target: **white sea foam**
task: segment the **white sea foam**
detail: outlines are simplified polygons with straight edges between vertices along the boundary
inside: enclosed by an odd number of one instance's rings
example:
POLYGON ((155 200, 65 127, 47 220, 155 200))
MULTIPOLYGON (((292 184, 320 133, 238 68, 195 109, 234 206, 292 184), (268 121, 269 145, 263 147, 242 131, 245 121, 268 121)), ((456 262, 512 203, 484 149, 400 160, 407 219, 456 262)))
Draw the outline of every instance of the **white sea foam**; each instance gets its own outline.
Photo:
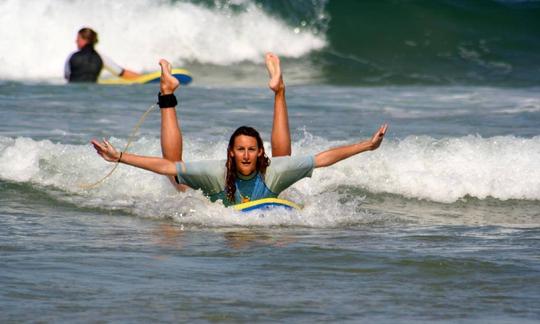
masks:
MULTIPOLYGON (((502 200, 517 199, 540 200, 540 170, 537 166, 540 159, 540 136, 530 139, 518 138, 511 136, 501 136, 489 138, 482 138, 478 136, 468 136, 460 138, 449 138, 437 140, 429 137, 409 137, 396 143, 392 143, 366 157, 359 157, 357 161, 366 160, 359 168, 355 167, 355 173, 362 176, 349 179, 350 184, 366 187, 369 191, 394 193, 408 197, 448 203, 454 202, 467 195, 481 199, 492 197, 502 200)), ((352 162, 344 162, 352 166, 352 162)))
MULTIPOLYGON (((29 183, 38 188, 44 188, 59 199, 83 206, 125 210, 146 217, 171 218, 183 223, 217 226, 244 225, 293 225, 322 227, 378 222, 392 214, 367 212, 361 208, 365 194, 392 194, 428 203, 453 203, 468 195, 481 200, 490 197, 503 201, 511 199, 534 201, 540 200, 540 137, 524 138, 505 136, 486 138, 475 136, 440 139, 411 136, 399 141, 387 141, 379 150, 360 155, 328 168, 315 170, 312 178, 302 180, 281 195, 305 206, 302 212, 267 211, 254 217, 247 218, 230 209, 225 209, 219 204, 210 202, 199 192, 177 193, 164 177, 123 165, 109 178, 95 189, 83 190, 78 185, 95 181, 107 173, 113 165, 102 161, 89 146, 69 145, 29 139, 0 137, 0 180, 18 183, 29 183), (342 188, 351 188, 357 192, 351 197, 342 188)), ((221 158, 225 148, 223 143, 190 143, 186 147, 188 161, 196 156, 211 159, 221 158)), ((340 143, 308 136, 293 146, 295 154, 311 153, 340 143)), ((133 144, 132 151, 148 155, 160 155, 159 140, 142 138, 133 144)), ((112 139, 120 148, 124 140, 112 139)))
POLYGON ((26 1, 6 0, 0 2, 0 78, 15 80, 53 79, 62 80, 65 58, 75 50, 75 34, 82 26, 90 26, 98 32, 100 40, 97 49, 119 63, 134 70, 145 71, 156 71, 158 59, 165 56, 179 66, 189 61, 222 65, 244 61, 261 62, 265 51, 273 51, 282 56, 299 57, 311 51, 324 47, 326 43, 324 36, 316 36, 307 31, 298 31, 254 5, 246 4, 244 12, 234 13, 226 9, 211 9, 189 3, 145 0, 94 1, 88 0, 32 0, 26 1))

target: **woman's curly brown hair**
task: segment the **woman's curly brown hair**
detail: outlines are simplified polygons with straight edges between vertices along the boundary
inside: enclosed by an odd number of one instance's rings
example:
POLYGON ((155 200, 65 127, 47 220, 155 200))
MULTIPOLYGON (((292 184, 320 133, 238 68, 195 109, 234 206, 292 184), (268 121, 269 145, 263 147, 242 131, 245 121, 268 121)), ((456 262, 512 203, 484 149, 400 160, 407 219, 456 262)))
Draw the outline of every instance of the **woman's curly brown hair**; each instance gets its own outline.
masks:
POLYGON ((270 164, 270 160, 266 154, 264 149, 264 145, 259 133, 254 128, 247 126, 241 126, 231 135, 227 149, 226 176, 226 184, 225 188, 226 196, 230 203, 235 203, 235 199, 237 170, 234 160, 230 153, 233 151, 235 138, 242 135, 253 137, 256 139, 258 148, 262 149, 262 155, 257 158, 256 170, 264 177, 267 168, 270 164))

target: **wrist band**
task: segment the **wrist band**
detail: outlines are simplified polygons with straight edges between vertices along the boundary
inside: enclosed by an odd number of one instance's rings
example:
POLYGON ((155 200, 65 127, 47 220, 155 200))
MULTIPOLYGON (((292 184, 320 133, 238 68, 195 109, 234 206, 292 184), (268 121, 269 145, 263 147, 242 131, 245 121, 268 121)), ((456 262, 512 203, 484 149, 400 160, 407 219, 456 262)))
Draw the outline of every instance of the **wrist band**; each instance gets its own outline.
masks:
POLYGON ((176 98, 174 94, 163 95, 162 96, 160 92, 158 95, 158 104, 160 108, 166 108, 175 107, 177 104, 178 103, 176 98))
POLYGON ((118 157, 117 163, 120 163, 121 162, 121 158, 122 158, 123 153, 121 150, 120 154, 119 159, 118 157))

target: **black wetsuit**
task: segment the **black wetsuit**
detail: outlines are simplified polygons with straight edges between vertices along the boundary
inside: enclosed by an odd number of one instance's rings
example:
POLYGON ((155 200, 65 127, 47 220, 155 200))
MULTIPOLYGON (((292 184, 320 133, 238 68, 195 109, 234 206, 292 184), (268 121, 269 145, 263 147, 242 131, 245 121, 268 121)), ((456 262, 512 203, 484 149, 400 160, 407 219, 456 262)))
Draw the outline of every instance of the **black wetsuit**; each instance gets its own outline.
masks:
POLYGON ((100 56, 94 49, 92 45, 86 45, 81 49, 70 57, 68 64, 70 69, 69 82, 96 82, 103 67, 103 62, 100 56))

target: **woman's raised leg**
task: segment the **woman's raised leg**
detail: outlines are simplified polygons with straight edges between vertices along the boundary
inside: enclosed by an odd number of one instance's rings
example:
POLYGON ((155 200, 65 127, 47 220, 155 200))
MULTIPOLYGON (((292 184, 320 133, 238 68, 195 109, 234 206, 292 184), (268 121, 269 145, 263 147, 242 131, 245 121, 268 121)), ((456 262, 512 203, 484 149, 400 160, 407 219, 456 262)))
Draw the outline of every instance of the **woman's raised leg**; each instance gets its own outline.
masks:
POLYGON ((291 146, 291 140, 288 119, 288 114, 285 93, 285 85, 283 81, 281 70, 279 57, 272 53, 266 53, 265 60, 270 79, 268 84, 270 89, 274 92, 275 96, 274 101, 274 114, 271 138, 272 156, 276 157, 281 156, 290 156, 292 151, 291 146))
MULTIPOLYGON (((183 146, 182 134, 180 129, 175 107, 165 107, 160 109, 161 115, 161 145, 163 158, 175 162, 182 161, 182 154, 183 146)), ((161 95, 166 95, 173 94, 175 90, 179 87, 179 82, 175 77, 171 75, 171 64, 162 58, 159 62, 161 68, 160 91, 161 95)), ((173 177, 169 177, 172 184, 178 189, 184 191, 187 187, 184 185, 178 185, 173 177)))

